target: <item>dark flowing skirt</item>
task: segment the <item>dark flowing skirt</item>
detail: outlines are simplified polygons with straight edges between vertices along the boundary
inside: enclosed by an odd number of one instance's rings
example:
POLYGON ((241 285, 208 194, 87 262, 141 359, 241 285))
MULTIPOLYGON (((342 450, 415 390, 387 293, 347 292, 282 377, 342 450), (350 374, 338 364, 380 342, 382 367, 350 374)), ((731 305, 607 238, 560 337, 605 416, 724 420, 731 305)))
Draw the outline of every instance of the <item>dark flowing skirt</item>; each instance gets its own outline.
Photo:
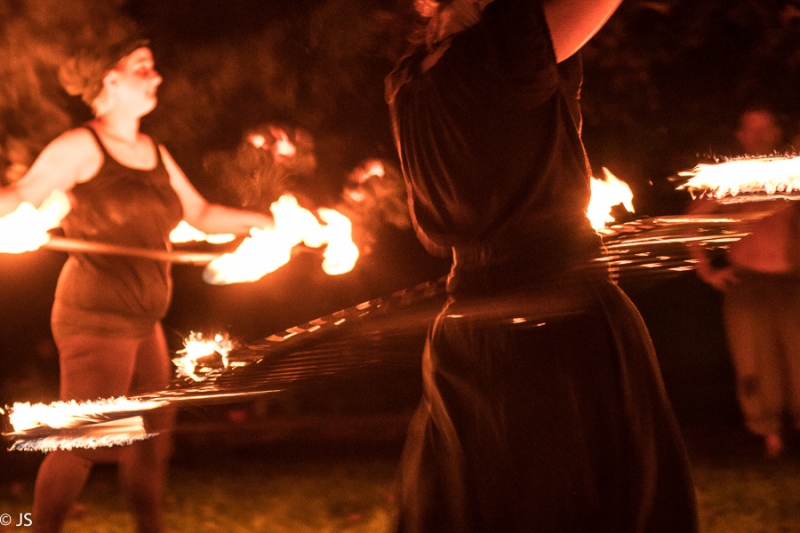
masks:
POLYGON ((621 290, 607 280, 583 280, 532 288, 484 298, 451 299, 433 325, 423 358, 424 396, 411 425, 401 465, 398 531, 406 533, 439 532, 554 532, 673 532, 697 532, 695 497, 682 440, 666 396, 651 341, 639 313, 621 290))

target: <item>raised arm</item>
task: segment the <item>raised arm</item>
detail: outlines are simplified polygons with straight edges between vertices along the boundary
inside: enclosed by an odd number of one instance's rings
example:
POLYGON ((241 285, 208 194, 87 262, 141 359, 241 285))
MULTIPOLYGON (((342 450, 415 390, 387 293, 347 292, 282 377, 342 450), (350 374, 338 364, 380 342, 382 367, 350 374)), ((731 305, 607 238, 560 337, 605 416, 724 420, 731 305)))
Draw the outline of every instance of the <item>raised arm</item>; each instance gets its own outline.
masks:
POLYGON ((543 7, 555 50, 556 60, 560 62, 568 58, 578 51, 604 25, 620 4, 622 0, 543 0, 543 7))
POLYGON ((66 132, 50 142, 40 154, 24 177, 19 181, 0 190, 0 216, 4 216, 16 210, 20 203, 25 202, 38 206, 56 189, 66 192, 70 191, 75 184, 89 179, 96 173, 102 163, 102 155, 90 133, 83 129, 74 129, 66 132))
POLYGON ((170 177, 170 182, 181 202, 185 221, 197 229, 208 234, 223 234, 230 233, 238 235, 247 235, 252 227, 264 228, 274 226, 271 218, 260 213, 236 209, 208 203, 191 184, 183 172, 165 148, 160 146, 161 155, 170 177))

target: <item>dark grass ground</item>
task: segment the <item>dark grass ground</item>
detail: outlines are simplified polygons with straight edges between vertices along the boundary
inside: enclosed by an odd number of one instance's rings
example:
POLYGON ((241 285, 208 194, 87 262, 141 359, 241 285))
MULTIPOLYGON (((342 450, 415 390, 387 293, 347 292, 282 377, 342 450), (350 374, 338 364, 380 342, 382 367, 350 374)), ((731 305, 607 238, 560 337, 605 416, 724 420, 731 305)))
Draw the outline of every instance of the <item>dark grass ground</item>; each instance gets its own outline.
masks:
MULTIPOLYGON (((196 428, 179 436, 177 452, 172 464, 167 505, 169 531, 180 533, 379 532, 390 531, 395 509, 393 487, 401 441, 379 437, 380 425, 373 422, 372 437, 357 441, 299 439, 300 428, 294 425, 294 439, 257 442, 246 429, 247 440, 237 437, 236 425, 229 434, 221 428, 204 437, 196 428)), ((800 448, 796 439, 787 455, 776 460, 763 459, 760 443, 737 427, 723 426, 685 429, 698 498, 702 533, 753 533, 800 532, 800 448)), ((80 501, 84 509, 71 518, 64 533, 118 533, 134 531, 116 486, 115 472, 110 466, 95 469, 80 501)), ((41 456, 18 452, 3 456, 2 483, 0 487, 0 513, 9 513, 15 522, 1 531, 25 531, 15 526, 20 514, 30 512, 33 477, 41 456)), ((355 424, 364 428, 364 421, 340 419, 340 425, 355 424)), ((309 437, 319 432, 308 427, 304 430, 309 437)), ((384 426, 397 425, 399 418, 384 426)))
MULTIPOLYGON (((411 408, 419 397, 418 369, 419 349, 409 350, 408 363, 387 368, 380 379, 327 380, 314 390, 313 398, 281 395, 276 402, 220 412, 210 408, 191 413, 182 420, 170 478, 167 506, 168 530, 174 533, 389 532, 395 511, 394 478, 409 411, 398 411, 398 404, 411 408)), ((691 276, 663 281, 629 291, 641 311, 653 337, 666 386, 686 438, 697 492, 702 533, 800 533, 800 439, 795 438, 788 455, 777 460, 764 460, 760 442, 742 430, 733 388, 734 379, 722 333, 718 296, 691 276)), ((85 509, 69 520, 65 533, 132 533, 132 524, 117 490, 114 470, 106 467, 95 470, 79 502, 85 509)), ((0 532, 26 530, 14 525, 21 514, 30 512, 34 477, 41 455, 30 453, 0 451, 0 514, 9 513, 13 523, 0 532)))

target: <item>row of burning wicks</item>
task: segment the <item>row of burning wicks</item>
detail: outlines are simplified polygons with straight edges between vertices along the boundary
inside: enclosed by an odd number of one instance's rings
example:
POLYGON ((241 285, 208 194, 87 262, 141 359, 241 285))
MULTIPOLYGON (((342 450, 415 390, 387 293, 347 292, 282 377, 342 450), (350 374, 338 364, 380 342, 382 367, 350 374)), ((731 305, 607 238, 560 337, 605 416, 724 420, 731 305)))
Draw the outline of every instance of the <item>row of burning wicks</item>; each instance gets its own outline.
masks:
MULTIPOLYGON (((276 392, 297 381, 344 371, 381 361, 381 357, 369 351, 369 356, 308 349, 329 338, 331 333, 348 330, 351 335, 363 336, 376 331, 385 333, 395 325, 404 330, 429 324, 444 296, 442 279, 383 298, 370 301, 323 317, 235 350, 224 336, 207 340, 198 336, 190 337, 183 357, 178 363, 182 376, 166 391, 145 397, 122 398, 77 404, 73 402, 42 405, 16 404, 4 412, 11 448, 46 450, 61 448, 105 446, 125 443, 148 436, 142 413, 172 403, 195 403, 213 401, 238 401, 250 395, 276 392), (197 360, 214 353, 222 357, 222 365, 215 370, 197 371, 197 360), (401 309, 405 311, 402 320, 391 320, 401 309), (190 348, 193 344, 201 349, 200 357, 190 348), (378 315, 390 320, 375 320, 378 315)), ((685 247, 692 242, 724 247, 748 234, 747 225, 776 210, 776 199, 796 199, 800 186, 800 158, 745 159, 697 167, 682 187, 730 206, 762 201, 763 209, 738 214, 734 208, 724 216, 690 215, 644 219, 603 229, 607 253, 595 261, 599 266, 620 274, 650 275, 658 271, 680 272, 693 268, 685 247)), ((510 320, 515 323, 544 319, 547 313, 558 314, 570 309, 550 307, 551 301, 538 302, 506 302, 485 319, 510 320)), ((617 189, 614 176, 607 172, 604 189, 617 189)), ((616 199, 606 200, 607 205, 618 205, 622 200, 616 199)))

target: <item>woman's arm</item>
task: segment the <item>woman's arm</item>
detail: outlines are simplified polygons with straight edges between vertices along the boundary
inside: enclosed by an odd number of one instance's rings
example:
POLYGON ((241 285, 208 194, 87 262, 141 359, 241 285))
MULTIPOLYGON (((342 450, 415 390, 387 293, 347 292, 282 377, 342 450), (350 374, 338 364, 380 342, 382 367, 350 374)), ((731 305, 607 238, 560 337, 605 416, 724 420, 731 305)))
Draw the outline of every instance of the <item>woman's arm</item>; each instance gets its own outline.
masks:
POLYGON ((558 62, 564 61, 575 53, 590 39, 594 36, 610 17, 621 3, 622 0, 543 0, 543 6, 558 62))
POLYGON ((66 132, 50 142, 40 154, 24 177, 17 182, 0 190, 0 216, 4 216, 16 210, 20 203, 25 202, 38 206, 56 189, 66 192, 70 191, 75 184, 90 179, 98 170, 102 162, 102 154, 90 133, 84 129, 74 129, 66 132))
POLYGON ((253 227, 263 228, 274 226, 271 218, 263 214, 250 211, 246 211, 208 203, 191 184, 183 172, 165 148, 160 145, 161 156, 170 177, 170 183, 181 201, 184 220, 195 228, 208 234, 223 234, 230 233, 238 235, 247 235, 253 227))

